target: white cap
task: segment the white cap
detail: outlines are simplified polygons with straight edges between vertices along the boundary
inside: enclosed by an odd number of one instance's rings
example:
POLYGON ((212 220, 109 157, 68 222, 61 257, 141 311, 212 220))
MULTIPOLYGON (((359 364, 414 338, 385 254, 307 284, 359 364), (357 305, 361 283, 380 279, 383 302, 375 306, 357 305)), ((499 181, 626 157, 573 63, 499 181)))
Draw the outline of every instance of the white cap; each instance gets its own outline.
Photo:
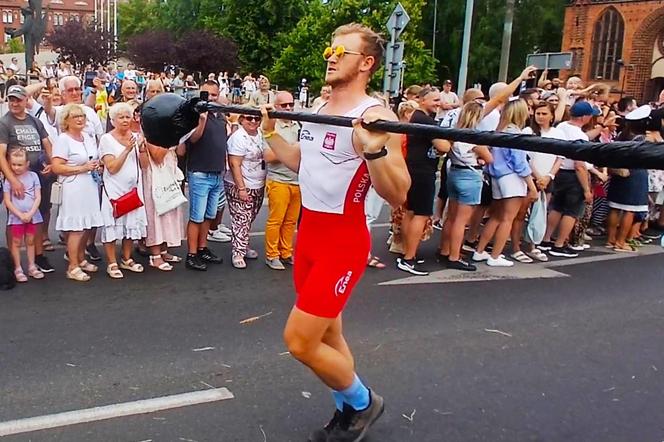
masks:
POLYGON ((625 119, 633 121, 645 119, 649 117, 652 111, 651 105, 643 105, 632 111, 625 116, 625 119))

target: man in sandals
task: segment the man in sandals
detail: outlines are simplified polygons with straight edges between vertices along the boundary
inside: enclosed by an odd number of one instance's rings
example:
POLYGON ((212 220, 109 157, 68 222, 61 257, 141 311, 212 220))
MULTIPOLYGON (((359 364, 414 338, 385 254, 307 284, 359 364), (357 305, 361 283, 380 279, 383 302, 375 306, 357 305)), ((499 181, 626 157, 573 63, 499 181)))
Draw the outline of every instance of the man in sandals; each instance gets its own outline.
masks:
POLYGON ((269 119, 265 106, 263 110, 263 135, 280 161, 298 174, 302 198, 303 211, 298 236, 295 260, 294 279, 297 298, 285 328, 284 339, 291 354, 308 367, 331 389, 336 405, 335 417, 324 427, 311 434, 309 441, 360 441, 383 412, 383 398, 367 388, 356 374, 353 357, 342 333, 342 312, 354 288, 365 270, 370 246, 370 237, 366 227, 364 208, 366 193, 371 185, 391 205, 398 206, 404 203, 410 180, 400 148, 399 135, 367 130, 360 123, 379 119, 397 121, 395 115, 366 94, 367 85, 383 57, 385 41, 372 30, 360 24, 350 24, 339 27, 334 33, 332 45, 326 49, 323 56, 327 62, 326 83, 332 86, 334 91, 329 100, 316 112, 322 115, 343 115, 355 119, 353 129, 319 124, 303 123, 299 144, 291 145, 275 131, 275 120, 269 119))

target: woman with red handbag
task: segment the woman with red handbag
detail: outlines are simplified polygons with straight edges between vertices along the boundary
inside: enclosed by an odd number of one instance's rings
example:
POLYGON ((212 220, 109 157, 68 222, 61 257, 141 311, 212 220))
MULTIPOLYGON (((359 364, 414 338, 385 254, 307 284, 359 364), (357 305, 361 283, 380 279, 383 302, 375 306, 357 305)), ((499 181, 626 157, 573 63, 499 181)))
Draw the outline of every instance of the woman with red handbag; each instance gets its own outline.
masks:
POLYGON ((133 260, 131 254, 133 241, 145 237, 147 232, 147 218, 143 202, 143 194, 141 170, 149 165, 144 138, 130 130, 133 117, 133 107, 126 103, 117 103, 110 108, 109 113, 114 129, 100 138, 99 154, 104 165, 102 203, 101 209, 104 222, 101 237, 108 260, 107 274, 114 279, 124 278, 120 268, 137 273, 143 272, 144 267, 133 260), (116 257, 115 240, 122 240, 122 254, 119 266, 116 257))

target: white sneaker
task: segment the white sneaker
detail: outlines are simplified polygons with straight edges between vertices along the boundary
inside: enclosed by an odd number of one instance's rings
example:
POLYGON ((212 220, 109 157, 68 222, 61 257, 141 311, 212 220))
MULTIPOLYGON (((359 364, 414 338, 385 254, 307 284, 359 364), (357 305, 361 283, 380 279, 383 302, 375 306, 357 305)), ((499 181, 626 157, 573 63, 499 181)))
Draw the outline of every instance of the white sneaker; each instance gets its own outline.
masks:
POLYGON ((495 259, 490 256, 489 257, 487 261, 487 265, 489 266, 502 267, 512 267, 514 264, 514 262, 509 260, 505 258, 502 255, 495 259))
POLYGON ((223 224, 219 224, 217 228, 217 231, 219 231, 227 235, 231 235, 232 233, 231 229, 223 224))
POLYGON ((215 230, 217 231, 209 231, 207 237, 208 241, 212 241, 217 242, 226 243, 231 241, 231 237, 224 233, 219 230, 215 230))
POLYGON ((478 262, 482 261, 486 261, 491 258, 491 255, 487 252, 485 251, 480 253, 480 252, 475 251, 472 256, 472 260, 478 262))

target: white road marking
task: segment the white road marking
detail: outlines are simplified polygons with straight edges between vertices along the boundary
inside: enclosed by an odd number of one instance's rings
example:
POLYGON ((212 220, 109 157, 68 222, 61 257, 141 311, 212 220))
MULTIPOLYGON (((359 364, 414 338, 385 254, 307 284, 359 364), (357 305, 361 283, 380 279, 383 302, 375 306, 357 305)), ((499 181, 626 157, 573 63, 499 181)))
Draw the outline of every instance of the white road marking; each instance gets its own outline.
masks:
POLYGON ((572 258, 549 262, 543 264, 544 267, 560 267, 597 262, 607 261, 653 255, 664 253, 664 249, 660 246, 649 245, 642 248, 636 253, 632 253, 614 252, 610 249, 603 248, 607 252, 597 256, 580 256, 576 258, 572 258))
POLYGON ((483 263, 478 263, 478 272, 467 272, 445 269, 432 272, 427 276, 413 276, 386 281, 378 284, 386 286, 397 285, 466 282, 472 282, 498 280, 516 280, 525 279, 569 277, 569 275, 555 269, 568 266, 630 258, 642 256, 655 255, 664 253, 664 247, 650 245, 640 249, 638 253, 621 253, 602 248, 594 248, 593 251, 602 253, 600 255, 590 256, 582 256, 575 258, 565 259, 543 263, 527 264, 521 264, 517 263, 515 267, 506 268, 498 267, 490 267, 483 263))
POLYGON ((216 389, 197 391, 155 398, 72 411, 2 422, 0 424, 0 436, 5 436, 54 428, 127 416, 142 414, 224 400, 233 399, 234 395, 226 388, 216 388, 216 389))
POLYGON ((417 276, 407 277, 379 283, 378 285, 394 285, 417 284, 471 282, 497 280, 505 280, 528 279, 568 277, 565 273, 537 266, 527 265, 516 268, 493 267, 489 267, 485 265, 479 264, 477 272, 468 272, 446 269, 432 272, 427 276, 417 276))

